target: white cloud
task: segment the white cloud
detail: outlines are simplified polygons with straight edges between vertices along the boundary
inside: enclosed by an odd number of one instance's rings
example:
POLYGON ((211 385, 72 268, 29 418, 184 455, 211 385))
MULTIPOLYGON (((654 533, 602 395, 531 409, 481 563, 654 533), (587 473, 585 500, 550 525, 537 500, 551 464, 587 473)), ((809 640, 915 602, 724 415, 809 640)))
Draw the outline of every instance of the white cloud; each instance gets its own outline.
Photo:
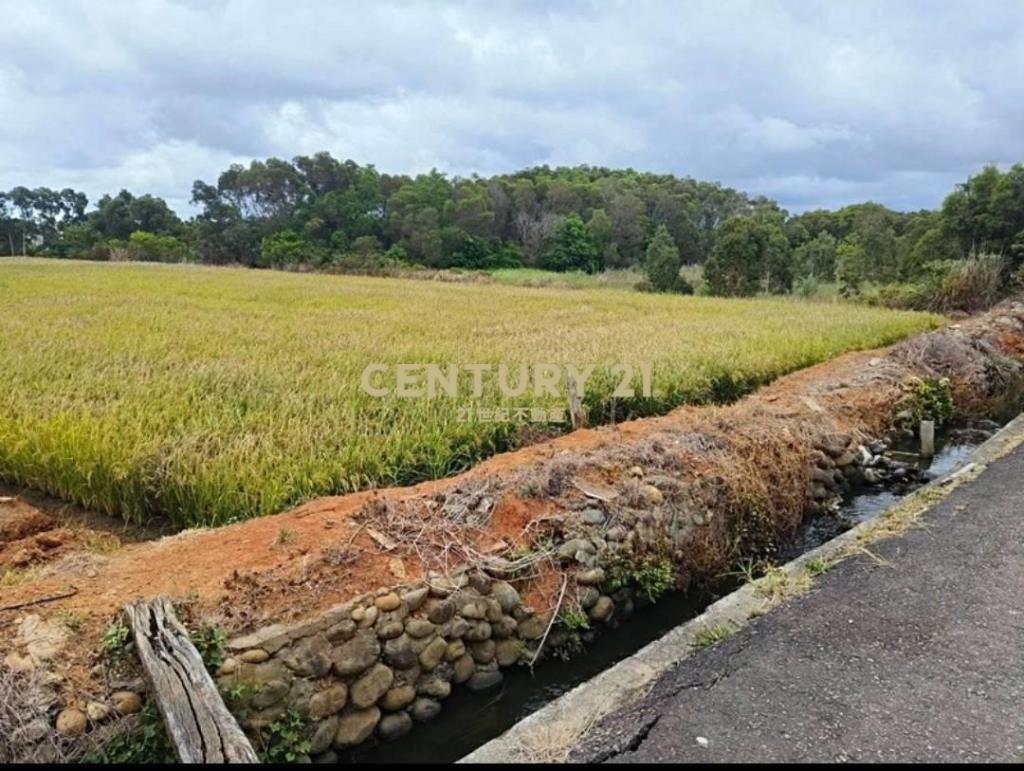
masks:
POLYGON ((0 189, 19 184, 82 187, 93 197, 125 187, 164 195, 182 211, 194 177, 213 181, 229 161, 327 150, 393 172, 415 172, 435 167, 462 174, 500 172, 538 163, 622 166, 687 174, 773 196, 792 209, 872 198, 903 207, 935 206, 951 184, 984 163, 1024 161, 1024 23, 1024 8, 1014 3, 929 3, 733 2, 467 3, 401 2, 180 2, 4 2, 4 48, 0 68, 0 189))

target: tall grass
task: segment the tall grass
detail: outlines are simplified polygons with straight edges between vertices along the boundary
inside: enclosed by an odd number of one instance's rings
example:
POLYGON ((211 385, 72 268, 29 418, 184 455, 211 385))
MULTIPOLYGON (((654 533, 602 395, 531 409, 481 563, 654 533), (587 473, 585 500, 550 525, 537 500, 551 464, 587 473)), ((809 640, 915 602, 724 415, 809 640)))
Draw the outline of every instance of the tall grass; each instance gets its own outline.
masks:
POLYGON ((645 279, 643 272, 635 269, 613 269, 594 274, 588 274, 581 271, 575 272, 556 272, 532 268, 503 268, 486 271, 493 282, 509 286, 538 287, 575 289, 606 288, 625 289, 632 290, 639 283, 645 279))
MULTIPOLYGON (((587 400, 600 412, 614 384, 607 367, 614 362, 653 362, 655 397, 627 405, 637 412, 658 412, 680 403, 732 398, 777 376, 853 348, 884 344, 936 323, 935 317, 854 306, 673 297, 597 290, 528 289, 487 284, 454 284, 361 277, 339 277, 190 266, 107 264, 0 259, 0 477, 136 521, 165 516, 177 525, 215 524, 277 511, 313 496, 443 476, 516 443, 517 423, 459 422, 458 409, 472 399, 372 398, 359 389, 362 368, 373 362, 535 363, 556 362, 602 366, 587 400)), ((479 403, 496 407, 501 400, 491 388, 479 403)))

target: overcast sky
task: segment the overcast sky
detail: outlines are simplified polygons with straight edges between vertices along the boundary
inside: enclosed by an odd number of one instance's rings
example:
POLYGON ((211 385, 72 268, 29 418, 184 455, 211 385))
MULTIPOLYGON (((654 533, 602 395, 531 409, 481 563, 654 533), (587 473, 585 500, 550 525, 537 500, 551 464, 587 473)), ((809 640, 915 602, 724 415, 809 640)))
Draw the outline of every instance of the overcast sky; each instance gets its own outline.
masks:
POLYGON ((370 2, 107 0, 0 0, 0 190, 19 185, 81 188, 94 198, 121 188, 162 195, 184 214, 193 180, 213 181, 230 162, 327 151, 390 172, 416 173, 436 167, 455 174, 504 172, 535 164, 626 166, 711 180, 775 198, 792 211, 872 199, 899 208, 935 207, 952 186, 988 161, 1006 165, 1024 159, 1024 2, 720 2, 370 2))

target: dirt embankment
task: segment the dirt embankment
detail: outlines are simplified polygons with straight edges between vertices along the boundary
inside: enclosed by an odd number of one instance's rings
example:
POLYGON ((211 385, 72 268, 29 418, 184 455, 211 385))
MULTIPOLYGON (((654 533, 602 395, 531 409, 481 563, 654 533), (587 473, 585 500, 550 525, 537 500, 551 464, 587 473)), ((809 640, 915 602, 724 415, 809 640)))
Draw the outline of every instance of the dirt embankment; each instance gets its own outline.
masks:
POLYGON ((212 530, 190 531, 148 542, 98 548, 87 533, 62 531, 21 501, 0 501, 0 572, 7 571, 0 595, 0 633, 9 665, 46 667, 61 679, 61 704, 104 694, 93 667, 99 636, 125 603, 141 596, 170 595, 192 615, 237 633, 305 617, 377 588, 406 584, 468 564, 516 581, 522 594, 538 612, 555 608, 569 578, 568 603, 582 603, 574 577, 605 564, 610 554, 640 565, 648 556, 670 560, 677 587, 723 571, 744 555, 765 554, 794 531, 804 517, 844 486, 844 455, 890 428, 894 415, 910 406, 909 378, 949 378, 960 413, 985 415, 1020 376, 1024 357, 1024 303, 1008 303, 989 313, 883 350, 853 353, 784 378, 731 406, 679 408, 666 416, 575 433, 491 459, 463 475, 412 487, 318 499, 283 514, 212 530), (31 654, 26 623, 30 618, 69 626, 59 651, 38 661, 31 654))

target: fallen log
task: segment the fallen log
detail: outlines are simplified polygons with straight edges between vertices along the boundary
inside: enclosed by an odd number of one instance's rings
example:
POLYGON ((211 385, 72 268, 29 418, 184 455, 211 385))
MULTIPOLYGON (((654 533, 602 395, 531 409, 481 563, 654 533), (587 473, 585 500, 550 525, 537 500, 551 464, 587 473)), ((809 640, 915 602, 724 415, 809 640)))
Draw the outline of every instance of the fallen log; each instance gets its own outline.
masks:
POLYGON ((237 722, 226 707, 187 631, 176 617, 171 602, 163 597, 148 601, 138 601, 124 607, 130 621, 139 658, 152 684, 152 692, 178 760, 182 763, 258 763, 259 759, 237 722))

